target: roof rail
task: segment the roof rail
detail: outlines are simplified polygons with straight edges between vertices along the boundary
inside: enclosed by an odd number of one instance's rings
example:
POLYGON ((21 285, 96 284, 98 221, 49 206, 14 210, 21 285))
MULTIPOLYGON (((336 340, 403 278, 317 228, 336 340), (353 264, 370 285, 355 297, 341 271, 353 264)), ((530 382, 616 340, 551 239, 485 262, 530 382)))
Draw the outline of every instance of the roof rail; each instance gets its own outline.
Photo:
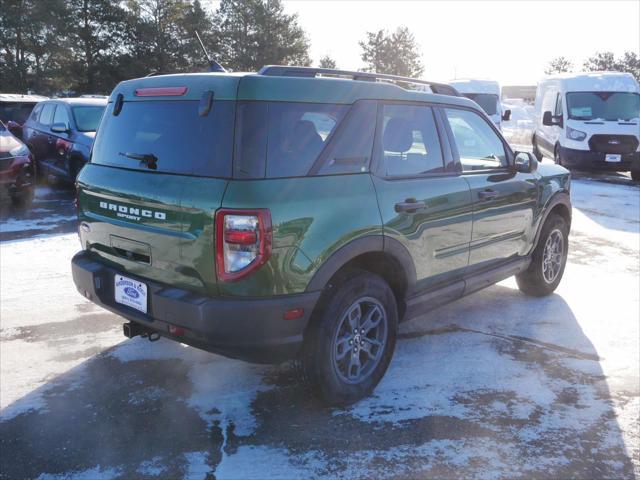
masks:
POLYGON ((430 81, 394 75, 369 72, 363 72, 323 68, 292 66, 268 65, 261 68, 258 72, 259 75, 274 76, 301 77, 312 78, 319 75, 326 76, 331 76, 348 77, 354 80, 375 82, 380 80, 398 83, 428 85, 431 89, 433 93, 454 96, 460 96, 459 92, 453 87, 449 85, 430 81))

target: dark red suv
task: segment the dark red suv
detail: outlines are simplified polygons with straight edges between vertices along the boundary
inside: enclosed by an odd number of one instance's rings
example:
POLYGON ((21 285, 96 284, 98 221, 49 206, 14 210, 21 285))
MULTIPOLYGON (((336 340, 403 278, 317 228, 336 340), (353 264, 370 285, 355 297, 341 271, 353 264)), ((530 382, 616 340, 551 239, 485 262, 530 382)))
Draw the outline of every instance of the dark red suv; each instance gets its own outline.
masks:
POLYGON ((9 132, 4 124, 0 120, 0 195, 2 198, 9 197, 14 204, 19 204, 26 205, 30 204, 33 198, 35 189, 35 163, 29 150, 25 144, 9 132))

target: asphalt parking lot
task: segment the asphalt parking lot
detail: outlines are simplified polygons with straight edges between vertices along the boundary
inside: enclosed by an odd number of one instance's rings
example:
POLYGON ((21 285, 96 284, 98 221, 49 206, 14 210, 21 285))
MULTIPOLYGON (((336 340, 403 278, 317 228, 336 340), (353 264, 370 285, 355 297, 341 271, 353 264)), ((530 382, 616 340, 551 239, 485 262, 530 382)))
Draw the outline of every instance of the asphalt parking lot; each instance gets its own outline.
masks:
POLYGON ((373 396, 345 409, 328 409, 316 402, 302 384, 296 363, 262 367, 228 359, 164 340, 126 339, 121 334, 122 320, 84 300, 75 290, 70 276, 69 259, 80 247, 75 232, 73 192, 40 188, 32 211, 16 211, 2 207, 0 235, 0 369, 0 478, 76 479, 185 478, 201 479, 328 478, 635 478, 640 476, 640 187, 623 174, 575 174, 572 188, 574 212, 569 259, 565 276, 556 294, 543 298, 525 297, 510 279, 403 325, 392 364, 373 396))

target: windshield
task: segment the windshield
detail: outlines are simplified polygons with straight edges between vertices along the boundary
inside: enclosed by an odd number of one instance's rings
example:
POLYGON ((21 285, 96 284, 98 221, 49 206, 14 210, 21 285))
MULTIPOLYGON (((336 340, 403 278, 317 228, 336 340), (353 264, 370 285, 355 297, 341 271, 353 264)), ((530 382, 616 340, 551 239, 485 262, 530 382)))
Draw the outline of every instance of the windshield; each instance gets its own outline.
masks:
POLYGON ((92 132, 96 131, 100 122, 105 106, 78 106, 76 107, 72 107, 73 114, 78 130, 82 132, 92 132))
POLYGON ((489 115, 493 115, 497 114, 498 96, 494 94, 474 93, 465 93, 464 96, 474 101, 489 115))
POLYGON ((118 116, 113 115, 114 102, 109 103, 93 147, 92 163, 139 170, 153 170, 159 172, 220 177, 229 177, 231 173, 235 101, 213 101, 211 111, 205 116, 200 116, 198 109, 199 101, 147 101, 125 102, 118 116))
POLYGON ((640 116, 640 95, 636 93, 622 92, 571 92, 566 95, 569 118, 576 120, 591 120, 598 119, 611 121, 624 120, 629 120, 640 116))

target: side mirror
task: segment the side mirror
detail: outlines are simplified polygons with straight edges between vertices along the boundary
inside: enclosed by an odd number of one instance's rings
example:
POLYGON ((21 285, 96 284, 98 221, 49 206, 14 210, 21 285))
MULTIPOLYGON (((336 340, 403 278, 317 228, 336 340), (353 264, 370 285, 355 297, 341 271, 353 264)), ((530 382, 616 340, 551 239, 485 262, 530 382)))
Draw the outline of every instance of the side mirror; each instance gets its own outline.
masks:
POLYGON ((511 117, 511 111, 512 110, 508 109, 504 111, 502 115, 502 120, 505 121, 509 121, 511 117))
POLYGON ((68 133, 70 129, 69 130, 69 126, 64 123, 53 123, 51 127, 51 131, 57 133, 68 133))
POLYGON ((516 152, 514 163, 515 171, 523 173, 532 173, 536 171, 538 166, 538 161, 532 153, 526 152, 516 152))
POLYGON ((563 121, 562 116, 553 116, 551 111, 545 111, 543 114, 543 125, 548 126, 557 126, 555 125, 562 127, 563 125, 563 121))

